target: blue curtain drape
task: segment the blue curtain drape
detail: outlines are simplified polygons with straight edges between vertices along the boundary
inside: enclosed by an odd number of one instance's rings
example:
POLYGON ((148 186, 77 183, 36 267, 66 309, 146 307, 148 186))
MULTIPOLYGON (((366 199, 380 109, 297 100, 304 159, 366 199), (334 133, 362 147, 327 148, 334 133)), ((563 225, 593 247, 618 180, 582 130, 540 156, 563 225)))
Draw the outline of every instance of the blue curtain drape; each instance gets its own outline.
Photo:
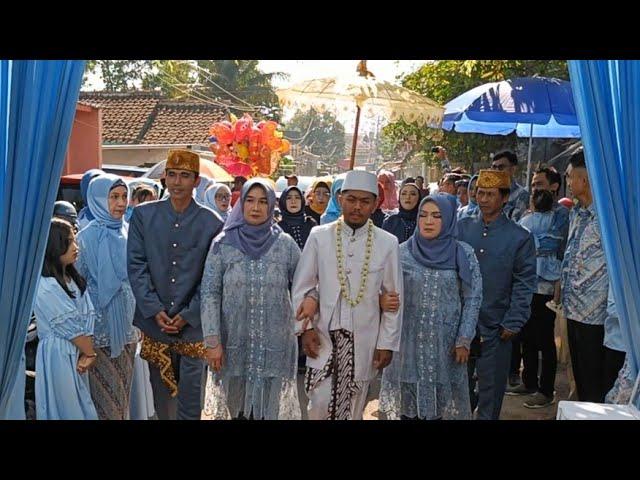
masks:
POLYGON ((37 281, 40 275, 52 212, 72 126, 84 68, 85 61, 22 61, 0 60, 0 313, 0 418, 7 418, 14 385, 19 374, 25 376, 19 369, 37 281))
POLYGON ((598 213, 609 274, 633 375, 637 375, 640 364, 640 110, 640 61, 568 61, 569 70, 595 206, 598 213))

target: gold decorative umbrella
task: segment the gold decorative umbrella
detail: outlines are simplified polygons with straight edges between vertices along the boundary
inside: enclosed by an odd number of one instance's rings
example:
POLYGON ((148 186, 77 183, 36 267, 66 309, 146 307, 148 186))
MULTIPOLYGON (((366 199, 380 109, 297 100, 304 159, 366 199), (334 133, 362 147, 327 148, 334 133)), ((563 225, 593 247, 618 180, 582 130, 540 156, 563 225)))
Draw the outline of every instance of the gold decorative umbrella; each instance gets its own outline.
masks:
POLYGON ((435 128, 441 128, 444 108, 436 102, 413 91, 388 82, 375 80, 375 76, 367 69, 365 59, 358 64, 357 70, 358 75, 353 78, 345 79, 333 77, 304 81, 285 89, 281 89, 276 92, 282 106, 304 110, 313 108, 321 112, 325 110, 338 109, 348 110, 356 104, 356 120, 350 162, 350 170, 354 168, 358 132, 361 110, 365 108, 382 115, 392 122, 402 119, 408 122, 435 128))

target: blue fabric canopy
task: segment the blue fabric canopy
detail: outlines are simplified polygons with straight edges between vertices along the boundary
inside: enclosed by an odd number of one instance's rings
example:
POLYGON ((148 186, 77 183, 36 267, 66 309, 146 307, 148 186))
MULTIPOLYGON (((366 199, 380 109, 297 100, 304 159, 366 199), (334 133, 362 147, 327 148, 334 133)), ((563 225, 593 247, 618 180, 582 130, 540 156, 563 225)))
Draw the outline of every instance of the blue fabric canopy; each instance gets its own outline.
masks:
POLYGON ((491 82, 474 88, 457 97, 446 104, 442 129, 464 133, 479 133, 491 135, 507 135, 514 132, 520 137, 547 138, 580 138, 580 129, 577 121, 570 82, 553 78, 539 77, 521 77, 499 82, 491 82))
POLYGON ((2 315, 0 322, 0 419, 9 417, 11 409, 10 401, 16 379, 25 372, 19 370, 37 281, 40 276, 52 213, 83 75, 85 61, 22 61, 0 60, 0 246, 0 311, 2 315))
POLYGON ((575 103, 581 129, 586 161, 596 210, 598 214, 609 275, 632 372, 636 376, 640 363, 640 173, 640 61, 568 61, 569 71, 574 90, 575 103))

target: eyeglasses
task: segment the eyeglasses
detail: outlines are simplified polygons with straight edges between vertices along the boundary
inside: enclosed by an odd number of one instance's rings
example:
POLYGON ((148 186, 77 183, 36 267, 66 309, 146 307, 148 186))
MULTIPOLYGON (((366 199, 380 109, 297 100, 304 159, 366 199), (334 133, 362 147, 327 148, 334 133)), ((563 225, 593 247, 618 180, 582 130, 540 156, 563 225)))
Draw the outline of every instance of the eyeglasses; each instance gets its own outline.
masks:
POLYGON ((330 197, 330 193, 324 192, 314 192, 314 196, 318 198, 329 197, 330 197))
POLYGON ((230 199, 230 195, 215 195, 215 199, 218 200, 225 201, 223 200, 228 200, 230 199))
POLYGON ((490 169, 502 171, 503 170, 507 168, 507 165, 501 164, 492 164, 490 169))

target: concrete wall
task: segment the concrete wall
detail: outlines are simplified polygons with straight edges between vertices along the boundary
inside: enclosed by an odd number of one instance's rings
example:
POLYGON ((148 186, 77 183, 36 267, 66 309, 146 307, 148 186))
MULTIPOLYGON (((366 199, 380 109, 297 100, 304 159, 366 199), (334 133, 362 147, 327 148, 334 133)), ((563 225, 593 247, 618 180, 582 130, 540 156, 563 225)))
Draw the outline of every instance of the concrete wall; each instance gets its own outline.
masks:
POLYGON ((163 149, 109 149, 108 147, 103 149, 103 153, 102 155, 104 164, 113 164, 133 166, 145 166, 145 164, 155 164, 167 158, 169 148, 163 149))
MULTIPOLYGON (((111 148, 107 145, 103 146, 102 153, 103 164, 112 164, 134 166, 151 166, 161 161, 166 160, 170 149, 179 148, 185 148, 184 146, 178 145, 171 147, 165 147, 135 148, 125 148, 127 147, 111 148)), ((202 157, 213 161, 213 154, 209 152, 196 151, 202 157)))

